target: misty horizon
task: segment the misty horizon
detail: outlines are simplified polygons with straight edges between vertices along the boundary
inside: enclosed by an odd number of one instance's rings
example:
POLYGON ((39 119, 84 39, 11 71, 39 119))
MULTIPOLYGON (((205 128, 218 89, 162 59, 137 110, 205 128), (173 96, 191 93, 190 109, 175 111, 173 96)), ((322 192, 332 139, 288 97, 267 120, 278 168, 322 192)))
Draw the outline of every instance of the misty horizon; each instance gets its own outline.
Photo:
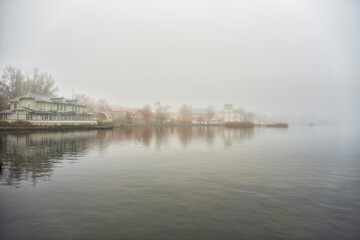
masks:
POLYGON ((154 106, 157 101, 171 106, 171 111, 177 111, 183 103, 199 109, 212 105, 219 111, 227 103, 254 113, 264 114, 267 118, 293 122, 359 123, 360 83, 360 50, 359 46, 360 38, 360 4, 356 1, 269 1, 231 1, 219 2, 213 1, 183 2, 152 1, 121 2, 111 1, 0 1, 0 69, 11 66, 25 70, 37 67, 53 76, 59 89, 58 95, 68 97, 73 94, 84 94, 94 99, 105 99, 112 105, 141 108, 146 105, 154 106))

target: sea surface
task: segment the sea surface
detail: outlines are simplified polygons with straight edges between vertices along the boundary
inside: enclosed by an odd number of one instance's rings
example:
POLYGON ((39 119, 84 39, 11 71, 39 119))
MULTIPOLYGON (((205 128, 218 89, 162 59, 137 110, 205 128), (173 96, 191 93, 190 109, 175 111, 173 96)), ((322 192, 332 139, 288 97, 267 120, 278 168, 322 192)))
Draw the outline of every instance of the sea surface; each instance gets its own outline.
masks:
POLYGON ((291 126, 287 129, 266 128, 244 129, 228 129, 221 127, 155 128, 119 128, 112 130, 98 130, 67 132, 0 132, 0 153, 4 163, 0 183, 0 239, 163 239, 360 239, 360 128, 356 126, 291 126))

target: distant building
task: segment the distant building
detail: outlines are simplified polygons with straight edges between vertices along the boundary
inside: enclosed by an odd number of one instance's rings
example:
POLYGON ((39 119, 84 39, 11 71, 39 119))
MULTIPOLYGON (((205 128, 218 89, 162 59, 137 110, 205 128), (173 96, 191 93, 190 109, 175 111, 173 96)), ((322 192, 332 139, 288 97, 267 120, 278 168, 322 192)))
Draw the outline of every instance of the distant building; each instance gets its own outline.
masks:
POLYGON ((66 123, 74 121, 75 123, 84 122, 93 123, 94 121, 93 115, 91 113, 87 113, 86 109, 86 105, 81 104, 75 99, 68 99, 61 97, 50 97, 44 96, 37 94, 32 93, 28 93, 28 94, 14 98, 9 101, 10 109, 0 112, 1 118, 8 121, 23 120, 29 121, 33 123, 66 123))
POLYGON ((252 113, 252 117, 253 119, 247 119, 247 114, 242 110, 240 109, 234 110, 232 104, 226 104, 224 105, 224 109, 220 114, 220 119, 224 122, 247 122, 245 121, 253 122, 254 119, 255 118, 253 114, 252 113))
POLYGON ((222 116, 223 122, 240 122, 240 115, 236 112, 233 109, 232 104, 225 104, 224 107, 224 111, 223 109, 222 116))

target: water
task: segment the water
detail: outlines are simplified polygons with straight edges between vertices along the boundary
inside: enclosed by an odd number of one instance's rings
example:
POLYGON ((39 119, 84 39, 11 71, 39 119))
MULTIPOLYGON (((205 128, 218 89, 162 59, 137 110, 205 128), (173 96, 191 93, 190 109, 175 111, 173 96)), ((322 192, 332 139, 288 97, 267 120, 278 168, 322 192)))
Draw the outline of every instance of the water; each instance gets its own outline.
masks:
POLYGON ((225 129, 221 127, 207 127, 153 129, 139 128, 66 132, 1 133, 0 151, 4 164, 0 184, 0 239, 246 239, 360 239, 360 152, 359 148, 360 132, 358 127, 321 126, 315 127, 291 127, 287 129, 258 128, 254 129, 225 129))

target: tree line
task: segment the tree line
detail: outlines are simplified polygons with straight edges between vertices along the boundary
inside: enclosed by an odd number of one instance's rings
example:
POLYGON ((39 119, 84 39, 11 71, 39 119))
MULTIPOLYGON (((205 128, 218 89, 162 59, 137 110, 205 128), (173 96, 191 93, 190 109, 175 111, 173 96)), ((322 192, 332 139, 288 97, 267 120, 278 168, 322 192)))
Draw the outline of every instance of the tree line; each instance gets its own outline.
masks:
MULTIPOLYGON (((141 109, 145 123, 149 123, 154 121, 157 123, 162 123, 167 121, 174 122, 191 123, 193 120, 193 116, 192 107, 186 104, 182 105, 178 111, 178 115, 176 119, 172 117, 170 112, 171 108, 169 105, 162 105, 160 101, 159 101, 154 104, 155 106, 155 110, 153 113, 150 105, 147 105, 141 109)), ((210 106, 205 109, 205 111, 200 114, 196 120, 201 123, 202 122, 210 122, 214 117, 216 113, 214 106, 210 106)))
MULTIPOLYGON (((59 90, 55 83, 55 79, 49 74, 45 72, 41 72, 38 67, 28 71, 26 71, 9 66, 3 69, 3 73, 1 74, 0 85, 0 110, 9 109, 8 103, 10 99, 29 93, 29 92, 50 97, 56 97, 56 95, 59 90)), ((172 118, 170 111, 171 107, 168 105, 162 105, 159 101, 155 103, 155 110, 153 113, 150 105, 147 105, 141 109, 143 116, 145 122, 149 123, 154 121, 157 123, 162 123, 166 121, 180 122, 187 123, 192 122, 193 118, 193 111, 191 106, 183 104, 178 111, 178 115, 176 119, 172 118)), ((84 94, 75 94, 74 97, 76 99, 81 103, 87 106, 88 111, 93 113, 100 112, 111 112, 111 106, 105 99, 95 100, 84 94)), ((206 122, 210 122, 215 116, 216 112, 214 106, 209 106, 197 116, 196 121, 201 123, 206 122)), ((237 111, 242 112, 248 116, 253 113, 245 113, 245 111, 238 109, 237 111)), ((129 118, 121 120, 126 122, 133 121, 129 118)))

